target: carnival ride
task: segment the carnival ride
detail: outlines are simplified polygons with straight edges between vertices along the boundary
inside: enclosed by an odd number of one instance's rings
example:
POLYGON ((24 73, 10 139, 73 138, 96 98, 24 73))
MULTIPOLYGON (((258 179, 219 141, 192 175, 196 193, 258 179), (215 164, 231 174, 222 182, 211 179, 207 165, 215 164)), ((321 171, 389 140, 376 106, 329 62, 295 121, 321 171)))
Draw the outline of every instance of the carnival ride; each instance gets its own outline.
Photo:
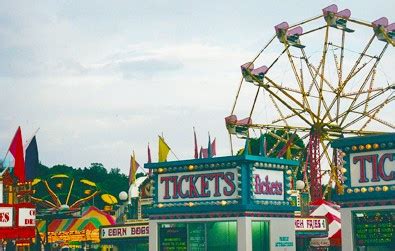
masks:
POLYGON ((42 179, 36 178, 32 183, 34 193, 31 197, 32 201, 42 208, 51 211, 74 211, 79 209, 83 203, 95 197, 100 191, 95 182, 85 179, 78 180, 80 188, 84 186, 84 189, 75 190, 75 179, 65 174, 56 174, 46 179, 42 179))
POLYGON ((275 26, 275 34, 252 61, 241 65, 242 77, 230 115, 225 119, 232 145, 232 135, 247 139, 256 130, 264 130, 272 136, 277 129, 283 131, 284 135, 275 135, 278 142, 264 153, 271 152, 282 142, 282 146, 277 157, 282 157, 286 151, 295 146, 293 135, 298 135, 307 145, 296 158, 303 161, 298 170, 293 170, 294 174, 301 172, 312 202, 326 197, 334 184, 337 193, 344 193, 343 182, 342 153, 329 147, 331 140, 342 137, 376 134, 395 129, 394 118, 391 114, 390 105, 394 99, 395 84, 389 73, 394 54, 392 49, 395 45, 395 23, 389 24, 388 19, 383 17, 371 22, 351 18, 351 11, 347 9, 339 11, 336 5, 330 5, 322 10, 322 14, 292 25, 283 22, 275 26), (252 104, 247 106, 241 100, 250 100, 250 96, 254 97, 252 104), (236 114, 246 114, 248 117, 239 121, 236 114), (255 68, 256 64, 264 66, 255 68), (383 57, 388 53, 390 57, 383 57))

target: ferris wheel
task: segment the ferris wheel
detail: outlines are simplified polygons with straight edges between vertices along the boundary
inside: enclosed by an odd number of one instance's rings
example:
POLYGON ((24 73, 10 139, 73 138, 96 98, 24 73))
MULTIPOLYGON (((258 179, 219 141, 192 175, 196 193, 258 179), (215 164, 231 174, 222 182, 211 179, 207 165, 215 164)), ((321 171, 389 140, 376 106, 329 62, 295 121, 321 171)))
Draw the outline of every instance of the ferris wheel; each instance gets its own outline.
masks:
POLYGON ((389 24, 388 19, 383 17, 371 22, 362 21, 351 17, 351 11, 347 9, 339 11, 337 5, 330 5, 322 10, 321 15, 290 25, 286 21, 274 26, 275 34, 254 59, 241 66, 242 77, 230 115, 225 118, 231 141, 233 136, 248 135, 258 130, 282 130, 288 132, 286 138, 277 139, 286 142, 285 148, 290 148, 293 144, 291 135, 297 134, 305 143, 303 163, 301 167, 312 201, 325 197, 334 183, 338 193, 343 193, 341 153, 330 148, 330 142, 337 138, 391 132, 395 129, 393 111, 395 83, 393 70, 395 38, 395 23, 389 24), (326 188, 322 190, 323 180, 327 181, 326 188), (247 117, 240 120, 235 115, 247 117))

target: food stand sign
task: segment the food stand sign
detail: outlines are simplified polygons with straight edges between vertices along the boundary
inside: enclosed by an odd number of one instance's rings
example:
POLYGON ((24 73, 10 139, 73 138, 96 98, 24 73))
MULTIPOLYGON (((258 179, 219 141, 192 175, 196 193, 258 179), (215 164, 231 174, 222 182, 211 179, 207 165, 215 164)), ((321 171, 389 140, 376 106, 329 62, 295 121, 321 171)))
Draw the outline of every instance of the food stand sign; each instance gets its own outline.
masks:
POLYGON ((158 202, 172 202, 195 201, 226 200, 224 199, 236 199, 238 194, 237 191, 237 169, 233 168, 234 169, 224 169, 212 171, 191 172, 187 172, 163 174, 158 175, 158 202))
POLYGON ((13 225, 13 208, 11 207, 0 207, 0 227, 12 227, 13 225))
POLYGON ((103 239, 108 239, 127 238, 148 237, 149 235, 149 228, 148 224, 143 224, 145 225, 127 225, 121 226, 105 227, 101 228, 100 233, 100 238, 103 239))
POLYGON ((327 222, 325 218, 295 218, 294 223, 295 221, 295 231, 326 231, 327 229, 327 222))
POLYGON ((31 226, 35 226, 36 222, 36 212, 35 208, 19 208, 18 215, 18 225, 24 227, 31 226))

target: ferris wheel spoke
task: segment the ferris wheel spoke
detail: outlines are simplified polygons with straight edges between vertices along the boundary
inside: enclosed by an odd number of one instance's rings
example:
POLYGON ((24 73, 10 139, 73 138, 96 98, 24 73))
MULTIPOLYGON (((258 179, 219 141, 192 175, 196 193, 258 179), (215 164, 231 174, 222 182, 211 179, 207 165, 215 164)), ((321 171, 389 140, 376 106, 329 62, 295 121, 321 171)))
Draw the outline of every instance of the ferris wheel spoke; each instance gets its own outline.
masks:
MULTIPOLYGON (((316 69, 310 62, 309 64, 308 58, 306 55, 305 51, 302 49, 302 53, 311 77, 312 79, 312 85, 313 83, 318 91, 320 88, 316 80, 317 75, 319 75, 319 69, 316 69)), ((325 99, 322 98, 323 105, 326 111, 326 113, 330 113, 330 111, 328 106, 326 103, 325 99)), ((320 76, 331 89, 335 90, 333 86, 322 76, 320 76)), ((322 95, 322 94, 323 93, 319 94, 318 99, 321 99, 322 95)), ((311 90, 312 86, 308 89, 310 89, 309 93, 311 90)), ((322 65, 318 66, 321 67, 321 66, 322 65)), ((318 116, 320 115, 318 114, 317 114, 318 116)), ((311 111, 310 107, 309 108, 311 111)), ((330 118, 330 115, 329 116, 330 118)))
POLYGON ((272 124, 275 124, 281 121, 292 118, 296 116, 297 116, 298 113, 301 114, 305 112, 306 111, 301 111, 297 113, 294 113, 287 115, 282 118, 277 119, 273 120, 272 119, 272 124))
MULTIPOLYGON (((394 87, 391 86, 389 86, 378 92, 373 95, 370 96, 369 99, 364 100, 350 108, 345 111, 339 115, 336 119, 344 118, 348 114, 353 111, 355 111, 362 106, 363 106, 368 102, 370 102, 375 99, 380 97, 384 94, 390 89, 394 87)), ((386 103, 391 102, 394 97, 392 96, 391 96, 387 99, 386 103)), ((329 122, 333 122, 335 121, 331 121, 329 122)))
POLYGON ((346 78, 342 83, 338 90, 339 93, 341 93, 345 87, 346 85, 350 80, 353 77, 354 73, 354 72, 357 68, 361 61, 365 55, 370 46, 375 38, 375 37, 374 33, 373 35, 370 40, 369 40, 362 53, 360 53, 360 55, 354 64, 347 77, 346 78))
POLYGON ((319 74, 321 78, 320 81, 318 93, 319 93, 319 96, 317 112, 318 117, 320 117, 321 111, 321 106, 324 99, 322 91, 323 91, 323 87, 325 72, 326 57, 328 49, 329 28, 329 25, 327 25, 325 32, 324 46, 322 58, 322 65, 320 74, 319 74))
MULTIPOLYGON (((360 92, 364 89, 366 84, 372 76, 374 71, 375 71, 378 64, 382 58, 389 44, 387 42, 380 54, 376 59, 376 61, 372 67, 364 81, 362 83, 357 94, 352 101, 349 107, 349 109, 351 109, 360 96, 360 92)), ((348 117, 346 116, 348 115, 344 116, 340 123, 340 125, 342 125, 346 119, 348 117)))
MULTIPOLYGON (((244 81, 243 82, 244 77, 242 77, 240 82, 239 85, 236 95, 235 100, 232 107, 231 114, 233 114, 236 107, 237 102, 241 89, 242 85, 244 81)), ((276 37, 276 35, 274 35, 266 44, 261 50, 258 54, 251 62, 252 63, 254 63, 256 60, 264 51, 274 40, 276 37)))
POLYGON ((279 120, 284 122, 286 126, 290 126, 289 125, 283 114, 277 104, 275 100, 272 95, 269 95, 270 99, 272 100, 273 104, 275 107, 280 116, 281 119, 279 120))
MULTIPOLYGON (((316 115, 309 109, 308 109, 291 95, 285 91, 282 87, 266 76, 264 77, 277 89, 290 100, 292 100, 300 109, 304 110, 308 113, 313 117, 316 115)), ((297 113, 295 108, 291 106, 288 102, 281 98, 268 87, 269 86, 264 86, 265 90, 266 90, 270 93, 279 101, 291 111, 295 113, 297 113)), ((301 114, 296 115, 299 117, 309 125, 312 126, 312 123, 301 114)))
POLYGON ((395 129, 395 126, 394 126, 387 122, 382 120, 375 117, 383 107, 393 100, 394 99, 387 99, 382 103, 378 105, 370 110, 366 112, 359 112, 355 111, 352 113, 356 113, 361 115, 360 116, 351 121, 346 125, 342 128, 347 128, 357 122, 367 117, 368 117, 368 121, 364 124, 363 128, 365 128, 370 121, 373 120, 374 120, 393 129, 395 129))

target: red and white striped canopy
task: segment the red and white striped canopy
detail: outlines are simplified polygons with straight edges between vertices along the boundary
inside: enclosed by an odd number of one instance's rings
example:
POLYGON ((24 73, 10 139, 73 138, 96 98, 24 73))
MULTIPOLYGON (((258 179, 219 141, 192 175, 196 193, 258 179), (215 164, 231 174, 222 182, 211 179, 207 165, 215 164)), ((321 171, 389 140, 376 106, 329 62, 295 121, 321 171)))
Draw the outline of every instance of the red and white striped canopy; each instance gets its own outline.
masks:
POLYGON ((314 207, 310 215, 313 216, 320 217, 324 217, 327 219, 328 225, 328 237, 330 241, 332 246, 340 246, 341 244, 341 215, 339 210, 340 208, 341 207, 333 203, 323 200, 318 200, 310 204, 314 207))

